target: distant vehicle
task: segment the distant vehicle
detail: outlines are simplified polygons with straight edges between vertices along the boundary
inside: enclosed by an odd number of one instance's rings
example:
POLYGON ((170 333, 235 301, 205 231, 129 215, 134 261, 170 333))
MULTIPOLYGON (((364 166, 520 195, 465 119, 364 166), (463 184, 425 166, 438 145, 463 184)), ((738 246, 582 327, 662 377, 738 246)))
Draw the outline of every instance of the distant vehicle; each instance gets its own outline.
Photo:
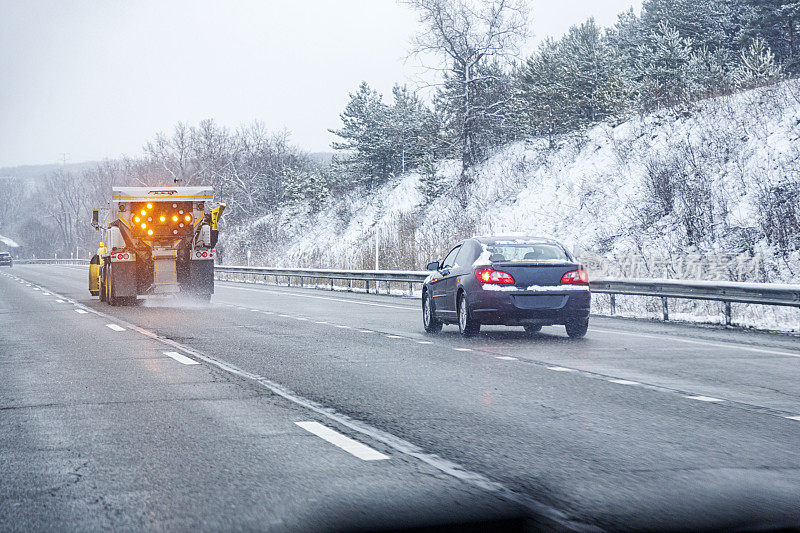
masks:
POLYGON ((0 266, 4 266, 13 267, 13 260, 11 254, 8 252, 0 252, 0 266))
POLYGON ((588 328, 590 301, 590 293, 587 274, 561 243, 551 239, 532 237, 502 236, 472 237, 457 244, 441 262, 431 262, 426 268, 432 272, 424 282, 422 297, 423 322, 426 332, 439 333, 444 323, 458 324, 461 335, 470 336, 478 333, 482 324, 517 326, 523 326, 528 333, 537 333, 546 325, 564 325, 569 336, 573 338, 584 337, 588 328))

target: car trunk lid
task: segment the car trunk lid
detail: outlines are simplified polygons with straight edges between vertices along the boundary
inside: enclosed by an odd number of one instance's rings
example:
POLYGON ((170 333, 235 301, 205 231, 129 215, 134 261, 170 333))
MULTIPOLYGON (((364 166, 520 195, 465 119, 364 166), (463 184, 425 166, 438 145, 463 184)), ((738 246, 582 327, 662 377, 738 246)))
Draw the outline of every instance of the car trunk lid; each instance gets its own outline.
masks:
POLYGON ((519 289, 524 290, 532 286, 560 286, 563 275, 567 273, 578 269, 579 265, 568 261, 528 262, 512 261, 506 262, 492 262, 492 268, 508 273, 515 279, 515 286, 519 289))

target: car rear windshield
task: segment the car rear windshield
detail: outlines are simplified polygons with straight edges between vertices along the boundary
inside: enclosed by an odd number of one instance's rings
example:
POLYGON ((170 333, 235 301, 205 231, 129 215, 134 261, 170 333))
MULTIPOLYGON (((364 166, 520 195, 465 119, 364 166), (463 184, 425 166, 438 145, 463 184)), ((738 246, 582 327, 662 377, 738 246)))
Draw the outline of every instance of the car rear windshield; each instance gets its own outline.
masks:
POLYGON ((568 261, 569 258, 564 250, 558 245, 547 243, 496 243, 485 246, 490 255, 489 260, 493 262, 508 261, 568 261))
POLYGON ((10 253, 8 253, 0 252, 0 257, 10 257, 10 253))

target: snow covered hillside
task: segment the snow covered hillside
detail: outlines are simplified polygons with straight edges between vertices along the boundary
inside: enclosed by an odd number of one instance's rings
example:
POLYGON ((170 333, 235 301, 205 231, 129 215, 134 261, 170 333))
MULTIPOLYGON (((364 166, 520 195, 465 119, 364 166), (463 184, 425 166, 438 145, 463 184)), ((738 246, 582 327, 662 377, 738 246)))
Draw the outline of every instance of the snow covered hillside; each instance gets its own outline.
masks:
POLYGON ((437 173, 445 186, 445 193, 426 205, 419 190, 420 174, 406 173, 370 195, 359 189, 328 200, 317 213, 301 206, 285 210, 229 232, 225 239, 225 262, 242 264, 249 248, 255 265, 373 268, 376 230, 379 241, 380 268, 422 269, 429 260, 439 259, 456 240, 469 235, 516 232, 556 237, 574 250, 595 276, 606 276, 798 282, 800 263, 796 230, 773 223, 775 210, 800 216, 800 82, 792 80, 739 94, 703 101, 688 109, 674 109, 614 124, 602 123, 581 134, 552 141, 536 138, 507 145, 474 170, 465 208, 449 191, 461 170, 458 162, 439 162, 437 173))

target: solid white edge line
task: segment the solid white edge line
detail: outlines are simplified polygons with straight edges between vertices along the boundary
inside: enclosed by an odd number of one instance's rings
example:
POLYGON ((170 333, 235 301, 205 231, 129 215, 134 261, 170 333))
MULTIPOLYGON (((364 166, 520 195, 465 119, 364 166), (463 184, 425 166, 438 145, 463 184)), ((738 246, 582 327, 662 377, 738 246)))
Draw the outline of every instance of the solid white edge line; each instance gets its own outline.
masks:
POLYGON ((168 351, 164 351, 163 354, 185 365, 197 365, 201 363, 192 359, 181 354, 177 352, 168 351))
POLYGON ((434 343, 430 341, 429 341, 415 341, 419 344, 426 345, 430 345, 434 343))
POLYGON ((304 422, 295 422, 296 425, 364 461, 389 460, 389 456, 381 453, 365 445, 327 427, 317 422, 309 421, 304 422))
POLYGON ((108 328, 118 332, 125 331, 125 328, 122 327, 116 324, 106 324, 106 328, 107 326, 108 328))
POLYGON ((470 352, 474 350, 467 348, 466 348, 454 348, 455 351, 466 352, 470 352))
POLYGON ((495 358, 499 360, 510 361, 514 360, 518 360, 518 358, 510 356, 496 356, 495 358))
POLYGON ((795 415, 797 416, 787 416, 784 418, 796 421, 800 421, 800 415, 795 415))

